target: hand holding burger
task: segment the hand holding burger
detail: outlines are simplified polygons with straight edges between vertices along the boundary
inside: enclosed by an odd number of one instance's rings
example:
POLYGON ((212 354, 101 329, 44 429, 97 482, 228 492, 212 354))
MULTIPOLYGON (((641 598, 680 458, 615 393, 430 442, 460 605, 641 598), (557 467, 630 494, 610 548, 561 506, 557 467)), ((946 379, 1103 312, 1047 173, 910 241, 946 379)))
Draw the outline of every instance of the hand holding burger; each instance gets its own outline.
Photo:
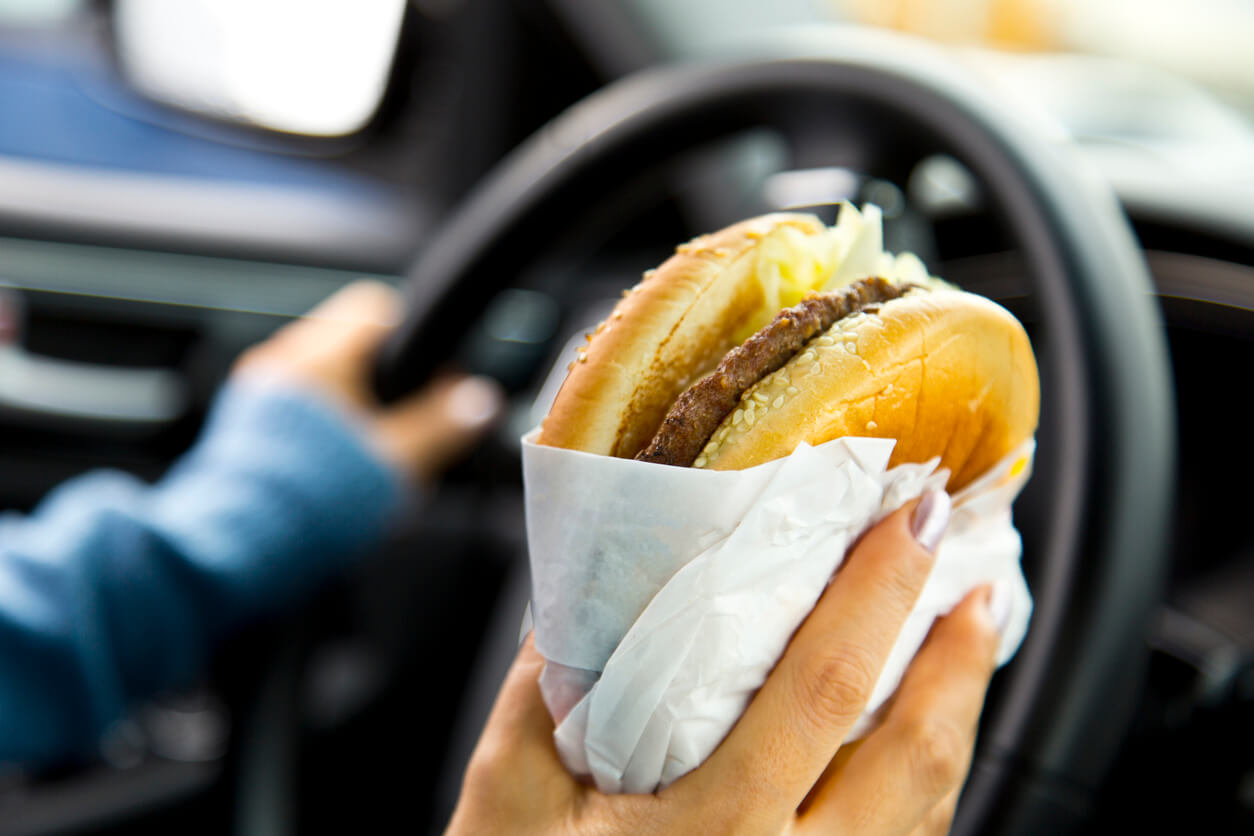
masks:
POLYGON ((468 768, 447 836, 485 833, 547 835, 589 833, 641 836, 656 834, 731 833, 758 835, 856 832, 864 835, 948 833, 974 744, 977 721, 993 668, 1002 611, 987 587, 975 590, 949 615, 937 622, 876 730, 856 745, 840 746, 870 694, 874 678, 930 570, 933 556, 917 532, 938 536, 944 527, 944 501, 903 508, 864 536, 804 624, 736 727, 704 764, 656 794, 607 795, 570 777, 553 746, 553 725, 536 681, 545 662, 528 639, 509 673, 468 768))
MULTIPOLYGON (((755 712, 775 716, 788 736, 789 712, 812 712, 828 687, 859 695, 826 757, 850 734, 863 735, 938 613, 975 608, 960 590, 1018 574, 1017 539, 1005 510, 1025 474, 1015 468, 1035 429, 1040 398, 1036 367, 1025 331, 1005 309, 932 278, 917 258, 883 253, 877 213, 846 207, 832 229, 808 215, 778 214, 752 219, 689 242, 629 292, 578 354, 535 442, 526 448, 530 521, 544 533, 532 542, 533 557, 569 554, 587 573, 537 566, 537 646, 550 661, 539 683, 560 726, 545 723, 568 767, 607 792, 664 794, 712 767, 755 712), (902 621, 890 622, 848 599, 828 622, 892 653, 829 677, 822 670, 800 700, 757 709, 808 628, 795 632, 858 532, 928 484, 981 498, 991 491, 993 527, 980 512, 962 511, 959 537, 992 532, 999 540, 990 564, 977 559, 954 586, 949 569, 938 572, 951 590, 915 601, 928 572, 917 577, 902 621), (724 504, 726 486, 750 504, 704 517, 696 508, 724 504), (647 565, 670 544, 681 560, 673 567, 647 565), (597 641, 569 644, 553 637, 579 634, 596 625, 597 641), (822 450, 793 455, 802 442, 822 450)), ((932 531, 922 548, 931 558, 949 515, 945 493, 925 494, 913 529, 893 514, 901 530, 932 531)), ((1003 661, 1018 643, 1030 600, 1017 590, 1015 613, 995 655, 1003 661)), ((908 553, 870 534, 856 552, 908 553)), ((768 758, 755 768, 773 782, 787 765, 768 758)), ((900 589, 891 558, 883 557, 879 581, 900 589)), ((850 565, 828 591, 856 582, 840 579, 865 573, 850 565)), ((966 699, 982 699, 987 669, 966 699)), ((752 746, 792 748, 767 736, 752 746)), ((808 649, 827 659, 819 639, 808 649)), ((989 586, 973 596, 987 604, 989 586)))

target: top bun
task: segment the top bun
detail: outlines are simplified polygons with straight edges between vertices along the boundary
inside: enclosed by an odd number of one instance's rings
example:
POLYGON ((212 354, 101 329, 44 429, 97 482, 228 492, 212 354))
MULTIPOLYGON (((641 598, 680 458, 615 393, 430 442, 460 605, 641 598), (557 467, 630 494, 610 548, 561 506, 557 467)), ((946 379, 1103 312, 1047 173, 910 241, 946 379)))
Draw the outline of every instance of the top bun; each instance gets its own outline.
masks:
POLYGON ((810 342, 790 362, 746 391, 740 407, 717 428, 695 466, 717 469, 742 469, 790 454, 801 441, 816 445, 845 435, 897 439, 890 464, 927 461, 938 456, 951 474, 947 487, 952 491, 963 487, 1033 435, 1039 418, 1039 380, 1030 340, 1017 320, 1002 307, 980 296, 955 290, 918 290, 882 305, 877 312, 850 315, 810 342))
POLYGON ((776 312, 757 274, 760 246, 792 229, 793 235, 820 236, 827 228, 815 216, 779 213, 752 218, 677 247, 677 252, 626 294, 575 361, 544 423, 537 443, 611 456, 632 458, 648 443, 675 398, 700 376, 711 370, 729 349, 776 312))

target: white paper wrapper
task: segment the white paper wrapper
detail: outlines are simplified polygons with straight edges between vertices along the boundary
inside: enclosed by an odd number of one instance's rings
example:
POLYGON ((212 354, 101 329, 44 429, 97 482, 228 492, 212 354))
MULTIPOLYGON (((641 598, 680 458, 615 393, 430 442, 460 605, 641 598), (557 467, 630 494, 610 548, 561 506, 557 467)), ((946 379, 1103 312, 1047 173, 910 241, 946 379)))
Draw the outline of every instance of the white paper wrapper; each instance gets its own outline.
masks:
MULTIPOLYGON (((656 465, 535 445, 534 433, 524 438, 523 457, 536 646, 549 662, 540 684, 558 726, 554 735, 561 757, 574 774, 589 777, 604 792, 652 792, 698 766, 729 732, 842 561, 849 547, 869 525, 948 477, 934 462, 886 469, 894 441, 849 437, 814 447, 803 445, 787 458, 742 471, 721 472, 656 465)), ((1024 637, 1032 605, 1019 565, 1021 543, 1011 519, 1011 504, 1029 475, 1034 445, 1030 441, 954 497, 953 515, 928 581, 891 654, 868 708, 851 737, 866 734, 879 708, 891 694, 937 616, 946 613, 976 586, 1007 578, 1013 590, 1011 612, 999 649, 999 664, 1011 657, 1024 637)))

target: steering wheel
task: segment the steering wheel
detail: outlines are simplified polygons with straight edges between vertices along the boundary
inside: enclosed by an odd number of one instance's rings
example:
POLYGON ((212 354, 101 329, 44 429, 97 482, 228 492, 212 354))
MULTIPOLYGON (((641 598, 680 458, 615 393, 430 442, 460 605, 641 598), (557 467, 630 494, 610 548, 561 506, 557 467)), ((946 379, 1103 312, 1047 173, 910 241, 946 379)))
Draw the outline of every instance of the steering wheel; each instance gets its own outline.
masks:
POLYGON ((843 161, 900 171, 932 153, 951 154, 972 172, 1026 261, 1028 306, 1043 386, 1036 475, 1015 509, 1036 606, 1030 632, 1016 659, 1000 673, 985 713, 976 758, 955 823, 954 833, 1068 832, 1083 820, 1130 722, 1146 654, 1142 633, 1164 585, 1174 463, 1174 415, 1165 343, 1146 268, 1111 190, 1080 172, 1061 145, 1001 106, 949 59, 906 37, 833 31, 815 39, 778 43, 776 55, 652 69, 613 84, 570 109, 516 150, 461 205, 417 264, 408 285, 408 317, 382 355, 377 382, 381 397, 395 397, 425 380, 481 311, 472 299, 488 300, 615 185, 701 144, 762 125, 784 131, 821 122, 843 161))

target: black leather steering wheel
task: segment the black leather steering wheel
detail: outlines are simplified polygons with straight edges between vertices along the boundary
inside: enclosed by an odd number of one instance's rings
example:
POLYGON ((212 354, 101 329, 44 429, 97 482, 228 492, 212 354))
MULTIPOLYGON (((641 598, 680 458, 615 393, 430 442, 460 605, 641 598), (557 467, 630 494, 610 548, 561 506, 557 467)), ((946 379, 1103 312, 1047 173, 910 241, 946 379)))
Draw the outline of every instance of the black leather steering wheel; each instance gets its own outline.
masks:
POLYGON ((972 171, 1027 263, 1033 336, 1042 372, 1043 406, 1035 477, 1016 508, 1036 610, 1028 637, 1016 660, 1000 674, 984 719, 977 757, 955 825, 955 833, 1066 833, 1082 820, 1130 722, 1144 660, 1143 629, 1164 585, 1174 460, 1173 411, 1165 341, 1143 260, 1110 189, 1084 176, 1040 130, 1005 111, 957 66, 910 39, 838 33, 778 47, 783 58, 761 57, 650 70, 610 86, 574 107, 540 131, 498 167, 454 214, 414 268, 408 290, 409 316, 382 357, 378 382, 381 396, 393 397, 422 383, 480 311, 473 299, 488 299, 615 183, 703 143, 759 125, 782 129, 822 121, 834 147, 870 166, 908 162, 938 152, 952 155, 972 171))

